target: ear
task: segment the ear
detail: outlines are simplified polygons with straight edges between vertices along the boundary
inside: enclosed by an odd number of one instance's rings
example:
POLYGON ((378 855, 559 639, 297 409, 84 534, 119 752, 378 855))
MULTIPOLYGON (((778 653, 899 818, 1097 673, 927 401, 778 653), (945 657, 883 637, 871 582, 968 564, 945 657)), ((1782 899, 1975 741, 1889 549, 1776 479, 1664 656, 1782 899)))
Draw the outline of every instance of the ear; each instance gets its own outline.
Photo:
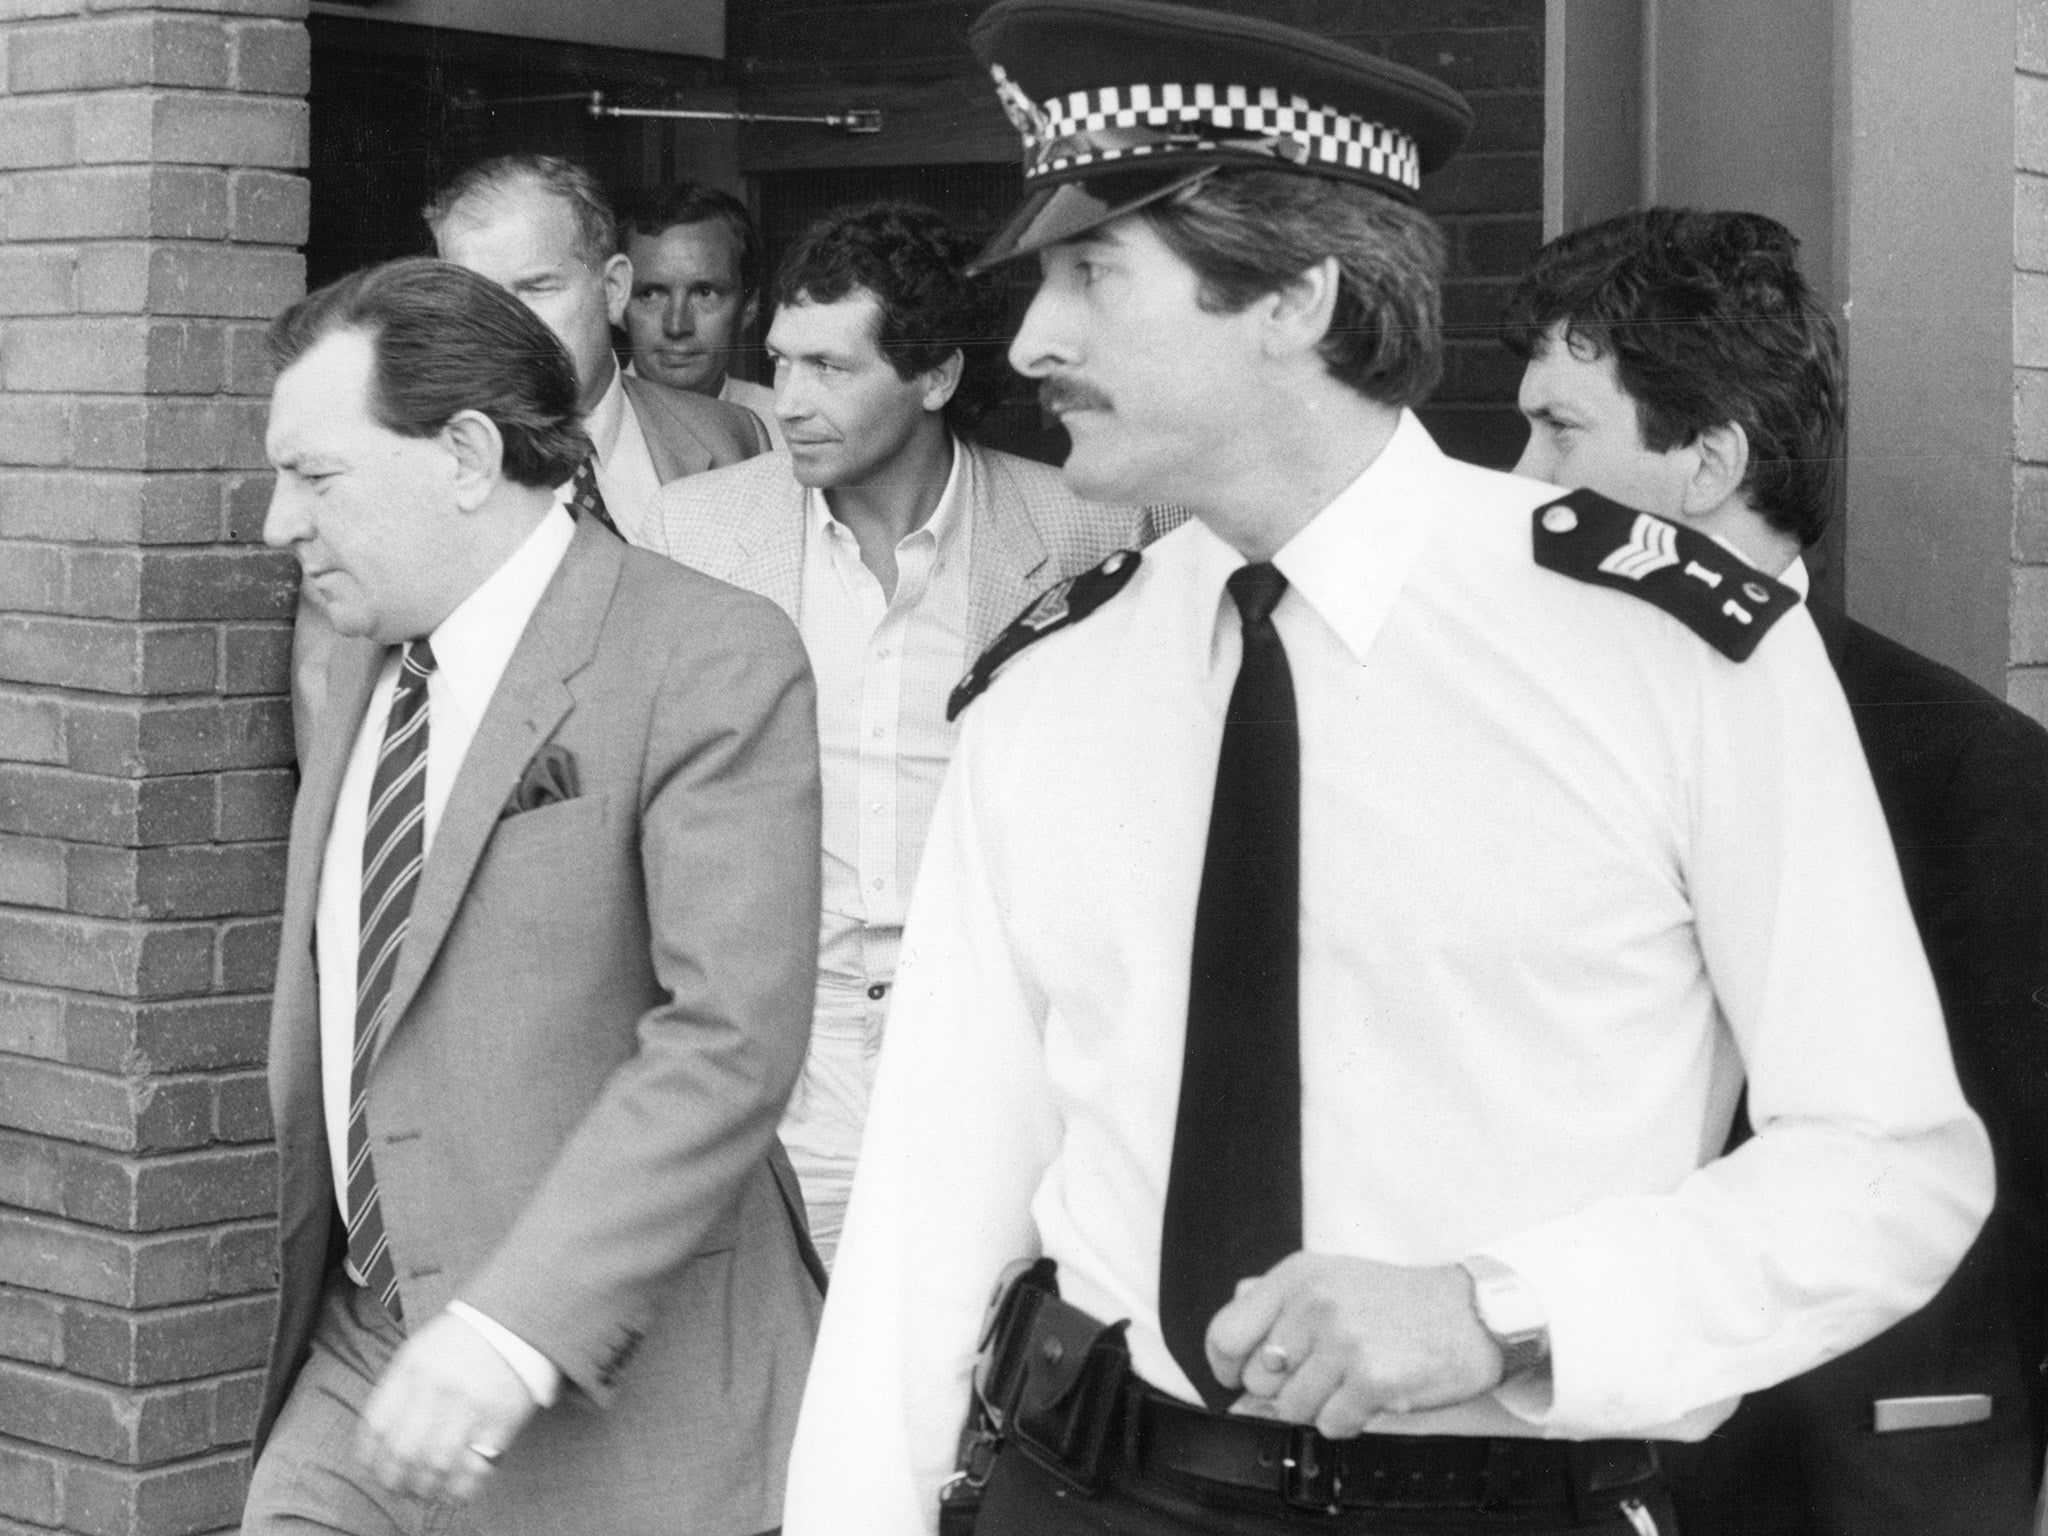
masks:
POLYGON ((944 361, 919 376, 923 384, 922 406, 928 413, 941 411, 956 392, 964 372, 964 352, 957 347, 944 361))
POLYGON ((743 334, 751 332, 758 319, 760 294, 756 291, 747 295, 744 301, 739 320, 738 333, 743 334))
POLYGON ((1268 355, 1277 359, 1314 351, 1329 333, 1341 284, 1341 270, 1336 257, 1329 255, 1259 301, 1265 324, 1264 346, 1268 355))
POLYGON ((1749 448, 1746 433, 1738 423, 1730 422, 1706 428, 1689 447, 1696 461, 1683 487, 1681 510, 1687 518, 1696 519, 1715 514, 1739 496, 1748 472, 1749 448))
POLYGON ((441 430, 440 437, 455 459, 454 493, 458 507, 464 513, 474 512, 483 505, 502 478, 504 443, 497 424, 481 412, 472 409, 460 412, 441 430))
POLYGON ((633 284, 633 268, 629 257, 620 252, 607 260, 602 269, 601 276, 606 295, 609 320, 614 327, 621 326, 633 284))

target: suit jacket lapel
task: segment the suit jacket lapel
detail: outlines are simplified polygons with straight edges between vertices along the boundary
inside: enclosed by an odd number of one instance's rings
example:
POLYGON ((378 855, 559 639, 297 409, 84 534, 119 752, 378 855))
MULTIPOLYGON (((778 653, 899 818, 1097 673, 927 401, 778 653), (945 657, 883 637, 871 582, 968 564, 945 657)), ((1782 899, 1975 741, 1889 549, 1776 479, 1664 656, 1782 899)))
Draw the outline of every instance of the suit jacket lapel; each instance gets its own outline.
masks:
POLYGON ((646 382, 633 375, 620 375, 628 409, 634 412, 658 480, 662 485, 712 468, 712 452, 646 382))
MULTIPOLYGON (((288 849, 285 904, 273 1001, 270 1067, 278 1092, 276 1130, 282 1141, 298 1146, 324 1146, 325 1122, 321 1101, 320 1018, 314 940, 320 883, 341 784, 388 648, 375 643, 336 637, 329 653, 323 703, 310 731, 288 849)), ((316 1165, 322 1172, 309 1186, 293 1192, 309 1210, 325 1187, 324 1154, 316 1165)), ((296 1213, 289 1209, 281 1213, 289 1226, 296 1213)))
POLYGON ((536 608, 485 711, 445 805, 416 890, 411 918, 393 979, 391 1001, 376 1049, 380 1052, 409 1007, 446 936, 486 844, 526 764, 575 702, 565 682, 585 665, 594 652, 624 558, 624 545, 586 521, 580 525, 564 560, 536 608))
POLYGON ((303 918, 309 934, 325 852, 342 780, 388 648, 372 642, 340 639, 328 658, 327 689, 295 807, 286 895, 286 912, 303 918))
POLYGON ((795 622, 800 612, 803 554, 806 536, 807 494, 805 488, 791 476, 776 494, 745 508, 734 526, 731 582, 772 600, 795 622))
POLYGON ((964 445, 972 456, 976 494, 972 505, 975 517, 970 555, 971 598, 968 619, 969 660, 978 657, 1049 581, 1045 572, 1050 556, 1031 517, 1025 498, 1002 463, 973 445, 964 445))

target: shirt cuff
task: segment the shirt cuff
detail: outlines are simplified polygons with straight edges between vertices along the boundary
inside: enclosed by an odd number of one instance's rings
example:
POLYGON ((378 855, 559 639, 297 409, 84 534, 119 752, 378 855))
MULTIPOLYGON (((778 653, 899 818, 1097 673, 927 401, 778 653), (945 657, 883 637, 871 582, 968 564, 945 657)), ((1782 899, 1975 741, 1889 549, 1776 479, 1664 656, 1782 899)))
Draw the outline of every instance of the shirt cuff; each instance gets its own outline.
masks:
POLYGON ((552 1406, 559 1395, 561 1372, 546 1356, 504 1326, 461 1300, 451 1300, 444 1310, 469 1325, 491 1345, 520 1379, 537 1405, 543 1409, 552 1406))

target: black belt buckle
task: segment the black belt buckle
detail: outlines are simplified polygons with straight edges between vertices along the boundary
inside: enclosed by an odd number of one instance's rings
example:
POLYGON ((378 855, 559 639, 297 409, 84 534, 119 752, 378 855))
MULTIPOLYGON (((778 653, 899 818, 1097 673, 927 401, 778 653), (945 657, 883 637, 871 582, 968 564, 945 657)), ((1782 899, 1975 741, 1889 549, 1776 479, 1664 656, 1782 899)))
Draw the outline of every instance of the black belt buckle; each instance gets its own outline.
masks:
POLYGON ((1310 1425, 1290 1426, 1288 1449, 1282 1460, 1281 1496, 1288 1505, 1333 1514, 1339 1512, 1343 1481, 1335 1446, 1310 1425))

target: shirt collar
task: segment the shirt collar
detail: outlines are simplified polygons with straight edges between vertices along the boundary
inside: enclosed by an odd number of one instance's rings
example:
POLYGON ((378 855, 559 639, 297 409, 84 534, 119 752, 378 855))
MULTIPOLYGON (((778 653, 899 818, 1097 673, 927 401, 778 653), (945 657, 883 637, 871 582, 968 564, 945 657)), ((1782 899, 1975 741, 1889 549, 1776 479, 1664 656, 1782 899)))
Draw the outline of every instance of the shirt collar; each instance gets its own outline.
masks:
POLYGON ((595 446, 600 464, 609 461, 615 449, 626 406, 622 372, 614 365, 609 386, 598 403, 583 420, 583 427, 595 446))
POLYGON ((554 504, 524 543, 437 626, 430 636, 438 673, 446 683, 457 706, 472 720, 480 719, 538 603, 565 556, 576 528, 563 507, 554 504))
MULTIPOLYGON (((1310 604, 1358 660, 1363 661, 1424 546, 1444 498, 1453 493, 1440 471, 1444 456, 1412 411, 1403 409, 1395 431, 1379 455, 1276 554, 1273 561, 1301 598, 1310 604)), ((1244 560, 1211 533, 1208 538, 1227 555, 1214 574, 1218 585, 1244 560)))
MULTIPOLYGON (((929 535, 936 549, 944 549, 950 544, 954 530, 964 522, 966 515, 962 508, 973 499, 973 469, 964 445, 957 438, 949 439, 952 452, 952 465, 940 498, 928 520, 905 538, 904 543, 923 534, 929 535)), ((832 514, 823 488, 811 487, 806 498, 808 521, 813 535, 852 537, 832 514)))
MULTIPOLYGON (((1797 556, 1785 570, 1777 574, 1775 579, 1795 592, 1803 603, 1809 600, 1811 580, 1802 556, 1797 556)), ((1733 542, 1717 534, 1708 534, 1709 538, 1754 569, 1765 569, 1733 542)))

